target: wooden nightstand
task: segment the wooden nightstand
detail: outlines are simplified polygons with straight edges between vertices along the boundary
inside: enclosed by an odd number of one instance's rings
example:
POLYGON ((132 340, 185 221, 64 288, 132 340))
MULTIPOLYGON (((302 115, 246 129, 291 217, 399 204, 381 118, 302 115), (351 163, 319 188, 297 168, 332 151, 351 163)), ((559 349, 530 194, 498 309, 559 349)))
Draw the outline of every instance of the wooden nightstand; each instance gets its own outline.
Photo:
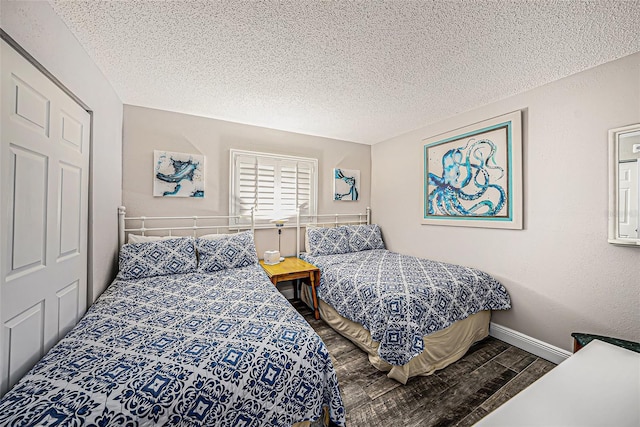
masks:
POLYGON ((290 281, 298 279, 309 279, 312 290, 313 307, 315 314, 315 319, 319 320, 319 315, 316 291, 315 285, 320 281, 320 270, 316 266, 294 257, 288 257, 283 261, 274 265, 266 265, 263 260, 258 261, 265 271, 274 285, 283 281, 290 281))

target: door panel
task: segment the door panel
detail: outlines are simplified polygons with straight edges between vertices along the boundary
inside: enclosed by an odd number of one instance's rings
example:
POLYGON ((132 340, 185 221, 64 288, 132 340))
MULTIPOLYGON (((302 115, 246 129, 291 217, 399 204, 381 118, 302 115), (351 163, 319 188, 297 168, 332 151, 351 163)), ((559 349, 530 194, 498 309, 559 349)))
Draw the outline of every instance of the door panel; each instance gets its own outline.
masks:
POLYGON ((59 189, 60 193, 59 214, 60 219, 59 238, 60 244, 58 260, 70 256, 80 253, 80 244, 81 228, 80 226, 82 194, 82 172, 81 168, 64 163, 60 163, 60 180, 59 189))
POLYGON ((49 99, 14 75, 12 75, 12 87, 11 94, 15 93, 15 97, 16 101, 13 110, 13 115, 12 119, 46 136, 49 136, 50 103, 49 99))
POLYGON ((75 325, 86 309, 87 279, 87 237, 90 116, 82 107, 2 40, 1 109, 0 117, 2 121, 0 160, 0 249, 0 387, 0 394, 4 394, 47 351, 75 325))
POLYGON ((42 356, 44 351, 44 331, 43 327, 44 315, 44 301, 40 301, 4 323, 9 336, 8 363, 9 383, 13 384, 19 380, 42 356))
POLYGON ((11 215, 8 234, 10 239, 11 259, 9 275, 12 276, 18 273, 28 272, 45 264, 46 246, 47 203, 48 181, 48 158, 40 153, 36 153, 10 143, 10 152, 11 164, 9 170, 8 191, 9 203, 11 215))
POLYGON ((61 140, 71 145, 71 147, 81 152, 82 151, 83 133, 83 125, 79 122, 66 113, 62 110, 61 115, 62 132, 61 136, 61 140))
POLYGON ((58 339, 63 338, 66 333, 77 323, 78 304, 79 304, 78 298, 79 282, 77 280, 57 292, 56 295, 58 299, 58 339))

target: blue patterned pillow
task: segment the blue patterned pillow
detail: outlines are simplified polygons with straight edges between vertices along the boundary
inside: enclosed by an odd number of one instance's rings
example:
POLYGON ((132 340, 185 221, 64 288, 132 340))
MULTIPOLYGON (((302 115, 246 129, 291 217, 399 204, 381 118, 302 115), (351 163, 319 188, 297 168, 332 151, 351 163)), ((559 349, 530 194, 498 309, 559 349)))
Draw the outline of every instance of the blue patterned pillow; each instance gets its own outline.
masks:
POLYGON ((307 241, 309 245, 309 252, 313 255, 324 255, 341 254, 350 252, 347 227, 343 226, 327 228, 307 227, 307 241))
POLYGON ((123 279, 136 279, 164 275, 195 272, 197 264, 193 237, 179 237, 181 238, 167 239, 142 243, 133 243, 122 245, 119 256, 119 277, 123 279))
POLYGON ((246 231, 235 234, 230 234, 228 237, 212 240, 197 238, 196 244, 199 260, 197 270, 199 272, 213 272, 233 268, 243 267, 258 263, 258 259, 252 231, 246 231))
POLYGON ((380 227, 376 224, 369 225, 361 225, 351 226, 348 228, 350 252, 354 252, 376 249, 385 249, 385 245, 382 239, 380 227))

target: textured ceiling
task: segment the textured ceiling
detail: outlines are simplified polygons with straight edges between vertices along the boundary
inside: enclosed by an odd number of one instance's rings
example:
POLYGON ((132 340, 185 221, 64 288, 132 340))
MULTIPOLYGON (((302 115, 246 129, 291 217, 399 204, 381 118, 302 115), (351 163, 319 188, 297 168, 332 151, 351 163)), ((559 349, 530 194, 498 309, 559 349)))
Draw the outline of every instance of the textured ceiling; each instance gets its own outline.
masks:
POLYGON ((205 1, 50 1, 53 7, 108 78, 124 103, 363 143, 372 144, 609 61, 640 51, 640 1, 335 1, 249 1, 227 0, 205 1))

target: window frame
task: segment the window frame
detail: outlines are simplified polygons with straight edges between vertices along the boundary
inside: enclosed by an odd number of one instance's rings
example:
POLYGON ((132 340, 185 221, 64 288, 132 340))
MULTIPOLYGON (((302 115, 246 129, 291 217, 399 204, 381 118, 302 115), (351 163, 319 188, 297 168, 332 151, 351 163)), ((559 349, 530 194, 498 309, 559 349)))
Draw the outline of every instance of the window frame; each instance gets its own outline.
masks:
MULTIPOLYGON (((229 216, 243 216, 239 218, 230 219, 230 226, 247 226, 252 223, 248 216, 245 221, 243 212, 241 206, 241 200, 238 195, 241 187, 238 176, 237 165, 240 156, 251 158, 258 164, 261 160, 263 165, 274 164, 274 183, 273 187, 274 199, 274 206, 281 206, 282 173, 285 168, 291 168, 291 163, 296 163, 296 190, 295 195, 296 203, 300 195, 298 168, 301 162, 310 169, 309 178, 309 190, 308 201, 300 208, 301 203, 297 203, 301 214, 310 219, 317 215, 318 207, 318 159, 305 157, 235 149, 230 149, 229 161, 230 166, 229 173, 229 216)), ((267 228, 274 227, 270 220, 286 218, 290 221, 284 226, 295 226, 296 209, 284 209, 260 210, 260 206, 255 206, 254 215, 255 228, 267 228)), ((256 180, 260 176, 256 173, 256 180)), ((258 187, 256 183, 256 191, 258 187)))

